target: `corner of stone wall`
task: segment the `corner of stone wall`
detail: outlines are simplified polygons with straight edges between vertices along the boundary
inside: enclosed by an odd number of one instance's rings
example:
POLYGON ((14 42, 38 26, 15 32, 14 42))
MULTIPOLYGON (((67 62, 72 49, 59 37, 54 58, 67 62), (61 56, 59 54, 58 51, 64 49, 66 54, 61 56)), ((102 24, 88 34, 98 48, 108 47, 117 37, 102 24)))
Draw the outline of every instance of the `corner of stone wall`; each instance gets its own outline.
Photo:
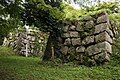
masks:
POLYGON ((62 42, 59 44, 62 44, 61 48, 58 50, 63 54, 64 60, 64 61, 71 62, 69 61, 74 61, 74 60, 79 62, 79 64, 92 65, 104 64, 110 61, 110 56, 112 53, 112 44, 113 34, 111 30, 110 29, 110 25, 111 27, 109 20, 108 14, 106 12, 102 12, 95 15, 96 17, 89 16, 85 16, 83 21, 69 21, 63 22, 64 26, 63 29, 63 33, 61 34, 62 42))

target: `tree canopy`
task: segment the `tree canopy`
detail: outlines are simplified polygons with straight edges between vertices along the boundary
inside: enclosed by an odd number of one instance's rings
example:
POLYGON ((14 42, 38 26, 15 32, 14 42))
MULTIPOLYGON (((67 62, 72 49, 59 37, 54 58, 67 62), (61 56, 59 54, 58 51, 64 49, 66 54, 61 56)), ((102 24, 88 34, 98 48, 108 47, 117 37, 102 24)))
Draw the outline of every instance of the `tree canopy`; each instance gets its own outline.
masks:
POLYGON ((44 31, 51 32, 54 30, 55 31, 54 29, 57 29, 57 27, 55 27, 55 26, 60 19, 62 19, 63 15, 58 7, 59 6, 59 2, 54 2, 56 3, 56 7, 55 5, 53 6, 52 7, 53 3, 50 2, 50 3, 46 1, 45 2, 42 0, 32 0, 30 1, 25 2, 24 7, 25 8, 22 16, 22 19, 25 24, 31 25, 35 25, 35 26, 40 28, 40 29, 44 31), (50 4, 52 5, 49 5, 50 4))
MULTIPOLYGON (((0 32, 0 39, 1 39, 3 39, 9 32, 10 31, 16 27, 16 26, 20 24, 20 13, 22 12, 22 8, 21 3, 22 5, 22 0, 0 0, 0 29, 1 27, 0 32)), ((1 40, 0 40, 0 44, 1 44, 1 40)))
MULTIPOLYGON (((90 1, 93 2, 90 0, 25 0, 26 1, 20 0, 1 0, 0 3, 0 28, 1 26, 0 33, 0 37, 4 37, 9 31, 10 30, 18 26, 19 24, 33 25, 39 28, 40 30, 48 32, 58 32, 59 28, 60 29, 58 26, 54 26, 60 21, 64 19, 80 19, 85 15, 94 14, 99 11, 101 10, 105 10, 109 12, 110 13, 115 13, 119 12, 117 5, 114 3, 108 3, 99 4, 95 6, 85 7, 83 5, 84 9, 85 10, 79 10, 75 9, 67 4, 66 4, 61 1, 65 1, 69 3, 70 3, 70 1, 80 5, 84 2, 85 4, 85 2, 90 4, 90 1)), ((96 3, 100 2, 100 0, 94 0, 96 3)))

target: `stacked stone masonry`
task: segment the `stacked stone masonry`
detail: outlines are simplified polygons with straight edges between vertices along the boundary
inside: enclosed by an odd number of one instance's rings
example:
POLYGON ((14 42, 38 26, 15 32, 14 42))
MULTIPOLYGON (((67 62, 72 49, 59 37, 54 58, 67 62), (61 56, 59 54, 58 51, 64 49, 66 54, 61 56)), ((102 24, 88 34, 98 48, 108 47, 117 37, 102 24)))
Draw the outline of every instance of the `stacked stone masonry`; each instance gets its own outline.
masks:
POLYGON ((15 52, 20 55, 26 55, 26 50, 28 54, 28 56, 39 56, 43 54, 46 44, 47 40, 46 41, 47 37, 47 34, 37 31, 31 30, 32 31, 25 33, 27 32, 23 32, 15 33, 14 32, 9 34, 7 38, 4 39, 4 41, 3 45, 6 46, 12 47, 15 52), (26 46, 27 44, 27 48, 26 46))
MULTIPOLYGON (((102 12, 92 16, 85 16, 83 20, 82 21, 78 20, 68 21, 64 21, 62 25, 63 27, 62 31, 61 36, 55 36, 59 38, 55 38, 57 39, 52 41, 56 41, 54 47, 55 52, 54 55, 56 58, 60 58, 65 62, 77 61, 80 64, 91 65, 104 64, 110 61, 110 56, 112 53, 112 44, 114 35, 112 31, 111 26, 108 15, 106 12, 102 12)), ((40 52, 42 47, 41 48, 40 44, 44 46, 45 47, 46 42, 46 38, 41 37, 39 34, 40 33, 36 33, 30 32, 31 33, 27 33, 27 39, 26 37, 26 33, 22 33, 14 34, 6 39, 9 39, 4 41, 4 43, 8 45, 12 46, 17 53, 25 55, 26 48, 26 44, 27 42, 29 46, 28 53, 31 54, 35 54, 40 52), (39 35, 39 37, 36 37, 35 33, 39 35), (9 42, 6 42, 7 41, 9 42)))
POLYGON ((85 16, 83 21, 68 21, 64 22, 63 32, 61 36, 62 38, 62 43, 59 44, 63 44, 60 49, 61 53, 63 54, 65 62, 66 61, 72 61, 76 60, 77 61, 81 64, 88 64, 93 65, 100 64, 104 64, 110 61, 110 56, 112 52, 112 48, 113 34, 111 29, 110 28, 111 25, 110 24, 108 14, 106 12, 102 12, 93 17, 91 16, 85 16))

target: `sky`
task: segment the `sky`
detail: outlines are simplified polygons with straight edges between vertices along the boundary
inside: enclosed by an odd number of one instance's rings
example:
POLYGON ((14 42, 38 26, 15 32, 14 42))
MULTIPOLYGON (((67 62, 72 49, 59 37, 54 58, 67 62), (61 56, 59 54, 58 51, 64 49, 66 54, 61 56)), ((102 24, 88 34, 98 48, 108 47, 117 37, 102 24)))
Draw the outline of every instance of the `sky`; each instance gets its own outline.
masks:
MULTIPOLYGON (((76 9, 80 9, 80 7, 77 3, 76 5, 73 0, 70 0, 71 2, 70 6, 72 6, 76 9)), ((115 1, 119 2, 120 5, 120 0, 100 0, 100 3, 105 2, 115 2, 115 1)), ((91 3, 86 3, 91 5, 88 6, 94 5, 98 4, 94 1, 96 0, 89 0, 92 1, 92 5, 91 3)), ((83 3, 85 6, 86 4, 84 2, 83 0, 83 3)), ((82 1, 82 0, 81 0, 81 1, 82 1)))
MULTIPOLYGON (((68 5, 72 6, 76 9, 80 9, 80 6, 79 5, 74 3, 74 0, 66 0, 71 2, 72 3, 68 5)), ((115 2, 116 1, 120 3, 120 0, 100 0, 101 4, 103 2, 110 2, 108 1, 112 2, 115 2)), ((92 3, 92 4, 89 5, 96 5, 98 3, 94 2, 96 0, 88 0, 93 2, 92 3)), ((85 4, 84 1, 85 0, 79 0, 84 4, 85 4)), ((14 2, 16 0, 10 0, 8 1, 13 1, 14 2)), ((25 2, 25 0, 21 0, 24 2, 25 2)), ((5 0, 7 1, 9 0, 5 0)), ((65 0, 63 0, 63 1, 64 1, 65 0)))

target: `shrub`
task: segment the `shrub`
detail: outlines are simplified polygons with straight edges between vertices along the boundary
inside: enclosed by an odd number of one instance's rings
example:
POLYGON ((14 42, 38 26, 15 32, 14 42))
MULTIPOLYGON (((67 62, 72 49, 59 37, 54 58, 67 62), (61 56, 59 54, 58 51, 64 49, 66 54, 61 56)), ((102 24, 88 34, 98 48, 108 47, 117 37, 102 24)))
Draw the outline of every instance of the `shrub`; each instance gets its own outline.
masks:
POLYGON ((14 51, 10 48, 4 46, 0 46, 0 56, 10 56, 15 55, 14 51))

